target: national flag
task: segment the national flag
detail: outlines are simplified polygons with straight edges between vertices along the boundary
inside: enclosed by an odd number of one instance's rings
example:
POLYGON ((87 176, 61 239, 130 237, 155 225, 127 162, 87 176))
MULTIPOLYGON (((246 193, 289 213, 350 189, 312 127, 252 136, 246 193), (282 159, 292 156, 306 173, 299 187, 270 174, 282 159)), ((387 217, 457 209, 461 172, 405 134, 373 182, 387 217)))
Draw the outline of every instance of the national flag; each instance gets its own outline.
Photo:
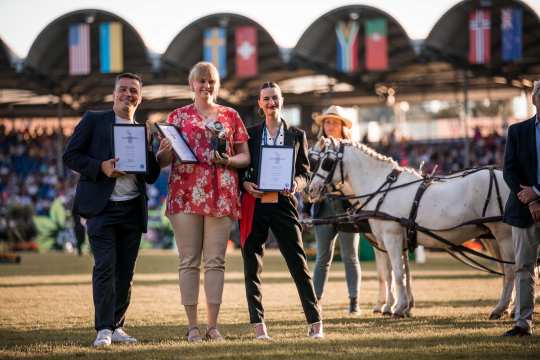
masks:
POLYGON ((214 27, 205 30, 204 33, 203 60, 205 61, 213 63, 217 68, 221 78, 226 78, 227 72, 226 29, 222 27, 214 27))
POLYGON ((100 71, 103 73, 119 73, 123 71, 123 57, 123 39, 122 24, 118 22, 108 22, 100 24, 100 71))
POLYGON ((469 62, 473 64, 486 64, 490 62, 490 30, 491 26, 490 17, 491 13, 490 10, 484 9, 478 9, 471 12, 469 16, 469 62))
POLYGON ((89 24, 83 23, 78 24, 71 24, 69 27, 68 41, 69 53, 69 75, 85 75, 89 74, 91 70, 90 47, 90 29, 89 24))
POLYGON ((387 20, 383 18, 379 18, 366 21, 365 26, 365 31, 366 35, 365 42, 366 69, 371 70, 386 70, 388 67, 388 53, 387 30, 387 20))
POLYGON ((505 8, 501 9, 501 31, 502 53, 502 57, 503 61, 512 61, 521 59, 522 55, 522 31, 523 15, 522 8, 505 8))
POLYGON ((337 71, 345 73, 351 73, 358 70, 358 36, 359 26, 357 22, 353 21, 346 23, 340 20, 336 26, 337 46, 337 50, 336 67, 337 71))
POLYGON ((237 28, 235 32, 236 44, 236 74, 238 78, 247 77, 251 77, 256 75, 258 70, 257 67, 258 63, 257 62, 257 29, 253 26, 242 26, 237 28))

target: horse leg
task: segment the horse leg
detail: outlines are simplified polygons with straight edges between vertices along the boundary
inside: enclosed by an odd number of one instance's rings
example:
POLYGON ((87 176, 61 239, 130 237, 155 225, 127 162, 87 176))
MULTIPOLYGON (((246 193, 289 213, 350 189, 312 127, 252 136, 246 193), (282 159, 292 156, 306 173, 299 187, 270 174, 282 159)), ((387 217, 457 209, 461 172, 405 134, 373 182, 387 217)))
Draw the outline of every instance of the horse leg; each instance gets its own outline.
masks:
MULTIPOLYGON (((508 261, 512 261, 515 259, 511 232, 511 227, 505 224, 498 223, 487 225, 494 236, 495 240, 487 249, 491 248, 494 256, 500 259, 508 261)), ((508 311, 512 298, 512 294, 514 287, 514 281, 515 277, 514 266, 510 264, 502 264, 504 276, 502 280, 502 290, 499 300, 497 304, 490 314, 489 320, 500 319, 504 313, 508 311)))
POLYGON ((400 318, 406 315, 408 308, 408 299, 406 293, 405 269, 402 256, 403 250, 403 233, 400 226, 396 225, 397 226, 392 226, 384 233, 383 238, 384 244, 389 256, 393 275, 393 282, 397 300, 395 304, 392 307, 392 311, 393 317, 397 317, 400 318))
POLYGON ((385 280, 384 280, 386 269, 385 270, 384 258, 385 254, 374 248, 375 259, 377 272, 378 288, 378 297, 376 302, 373 308, 373 313, 381 313, 386 299, 385 286, 385 280))
POLYGON ((381 313, 384 315, 391 315, 391 307, 394 303, 394 299, 392 289, 392 276, 390 263, 388 255, 385 253, 375 249, 376 261, 377 268, 378 274, 379 290, 378 294, 378 300, 376 305, 373 309, 374 313, 381 313))
POLYGON ((411 311, 414 306, 414 298, 412 292, 412 286, 409 261, 408 252, 404 252, 403 255, 404 268, 405 272, 406 290, 407 295, 408 299, 408 309, 406 314, 407 316, 411 316, 411 311))

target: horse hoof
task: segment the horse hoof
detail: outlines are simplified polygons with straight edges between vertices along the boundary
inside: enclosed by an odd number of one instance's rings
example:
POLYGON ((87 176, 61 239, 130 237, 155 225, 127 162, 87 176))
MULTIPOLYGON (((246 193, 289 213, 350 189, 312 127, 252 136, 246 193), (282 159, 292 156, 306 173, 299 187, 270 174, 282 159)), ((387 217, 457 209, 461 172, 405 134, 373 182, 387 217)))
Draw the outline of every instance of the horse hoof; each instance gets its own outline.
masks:
POLYGON ((385 311, 381 313, 383 314, 381 315, 386 316, 392 316, 392 313, 388 311, 385 311))
POLYGON ((407 311, 406 313, 405 311, 404 317, 409 318, 413 317, 412 316, 412 315, 411 311, 407 311))
POLYGON ((399 314, 395 313, 391 315, 392 319, 401 319, 405 317, 403 314, 399 314))
POLYGON ((379 309, 373 309, 373 314, 380 314, 381 312, 381 310, 379 309))
POLYGON ((496 320, 501 319, 502 315, 503 314, 497 313, 491 313, 489 317, 489 320, 496 320))

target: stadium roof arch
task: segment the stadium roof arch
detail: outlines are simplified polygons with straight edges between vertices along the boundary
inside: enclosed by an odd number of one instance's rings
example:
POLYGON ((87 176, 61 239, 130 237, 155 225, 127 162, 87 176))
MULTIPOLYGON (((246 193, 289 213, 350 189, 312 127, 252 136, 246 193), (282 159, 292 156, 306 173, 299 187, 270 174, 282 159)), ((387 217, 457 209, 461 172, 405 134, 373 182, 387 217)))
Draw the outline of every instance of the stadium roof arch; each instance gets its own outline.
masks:
POLYGON ((25 60, 23 70, 25 77, 37 82, 35 89, 38 92, 62 96, 66 104, 75 109, 91 104, 103 102, 105 96, 111 94, 116 74, 104 74, 100 72, 99 33, 99 24, 105 22, 118 22, 122 24, 123 52, 123 71, 135 72, 143 75, 152 73, 152 65, 147 48, 136 29, 119 16, 103 10, 93 9, 85 9, 68 13, 58 18, 45 27, 34 41, 25 60), (68 42, 69 26, 74 23, 90 23, 90 46, 91 72, 87 75, 74 76, 69 74, 69 47, 68 42))
POLYGON ((423 47, 423 55, 433 61, 444 61, 450 63, 457 68, 466 69, 476 75, 498 77, 500 83, 507 83, 516 86, 521 79, 525 80, 525 87, 530 86, 530 80, 540 76, 540 19, 538 15, 532 8, 522 1, 518 0, 465 0, 452 7, 438 20, 425 40, 423 47), (469 64, 469 12, 482 8, 491 10, 490 28, 491 46, 491 58, 489 64, 469 64), (502 56, 501 23, 501 8, 514 7, 522 8, 523 14, 522 37, 523 55, 520 60, 512 61, 503 61, 502 56))
MULTIPOLYGON (((349 5, 332 10, 323 15, 313 22, 302 35, 292 51, 291 62, 297 68, 307 68, 317 73, 323 73, 335 78, 339 81, 348 83, 354 86, 357 91, 362 91, 373 94, 375 84, 380 81, 384 81, 392 72, 415 63, 416 55, 412 42, 405 30, 397 20, 387 13, 374 7, 363 5, 349 5), (387 22, 388 54, 388 69, 383 71, 367 71, 365 64, 365 44, 359 40, 358 49, 358 71, 348 74, 342 73, 337 70, 337 45, 336 24, 340 21, 356 21, 363 25, 365 21, 377 18, 385 18, 387 22)), ((359 26, 358 39, 363 39, 365 35, 365 27, 359 26)))
POLYGON ((14 88, 18 87, 15 66, 19 59, 14 53, 0 37, 0 89, 7 88, 14 88))
POLYGON ((224 27, 228 30, 226 35, 227 59, 227 77, 221 80, 221 86, 220 97, 237 104, 249 96, 258 87, 261 81, 276 81, 282 78, 287 71, 287 66, 283 59, 279 48, 274 40, 265 28, 250 18, 241 15, 230 13, 216 13, 197 19, 180 31, 172 41, 161 58, 161 73, 164 81, 180 85, 187 85, 187 77, 192 66, 203 59, 204 30, 211 27, 224 27), (257 30, 257 57, 258 69, 256 77, 238 78, 235 74, 235 62, 236 48, 234 28, 239 26, 254 26, 257 30))

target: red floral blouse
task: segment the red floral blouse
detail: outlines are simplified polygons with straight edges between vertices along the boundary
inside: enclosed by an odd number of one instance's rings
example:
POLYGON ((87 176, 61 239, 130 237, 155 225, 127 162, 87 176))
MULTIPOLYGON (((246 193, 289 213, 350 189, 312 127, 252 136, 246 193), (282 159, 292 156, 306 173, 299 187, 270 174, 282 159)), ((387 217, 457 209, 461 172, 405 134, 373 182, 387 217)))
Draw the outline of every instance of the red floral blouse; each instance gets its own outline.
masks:
MULTIPOLYGON (((169 115, 167 122, 176 126, 194 152, 199 164, 182 164, 174 155, 169 181, 169 191, 167 199, 167 214, 172 215, 180 212, 208 216, 219 217, 228 216, 237 220, 240 216, 240 202, 238 186, 239 178, 236 170, 212 164, 210 160, 211 156, 210 133, 205 128, 205 120, 197 111, 193 103, 175 110, 169 115)), ((219 106, 217 120, 223 124, 227 131, 228 155, 234 155, 234 144, 243 143, 248 140, 248 135, 245 127, 239 115, 235 110, 225 106, 219 106)))

